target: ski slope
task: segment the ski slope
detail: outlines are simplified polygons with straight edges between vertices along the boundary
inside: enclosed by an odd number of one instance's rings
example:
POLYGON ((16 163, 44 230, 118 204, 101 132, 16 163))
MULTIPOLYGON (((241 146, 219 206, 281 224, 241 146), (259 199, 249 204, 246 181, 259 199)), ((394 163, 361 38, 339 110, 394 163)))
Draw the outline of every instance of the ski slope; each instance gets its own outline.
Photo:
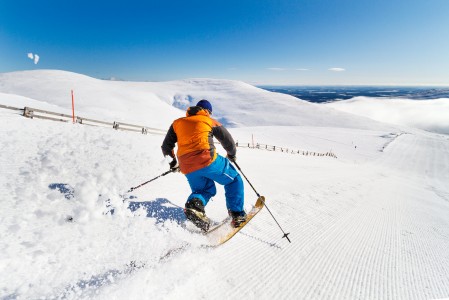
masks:
MULTIPOLYGON (((339 158, 308 156, 238 147, 238 163, 259 193, 265 196, 269 207, 285 231, 289 232, 292 243, 288 243, 266 209, 262 211, 230 241, 218 248, 205 248, 206 239, 183 228, 184 218, 182 208, 189 191, 185 177, 178 173, 168 175, 127 194, 128 189, 167 171, 168 161, 162 157, 160 148, 163 136, 117 131, 112 129, 24 118, 14 111, 0 110, 0 162, 2 169, 0 180, 0 233, 0 299, 218 299, 239 298, 262 299, 437 299, 449 297, 449 157, 449 136, 407 127, 384 124, 349 115, 324 107, 314 108, 300 103, 301 116, 317 111, 331 112, 315 120, 310 116, 300 119, 305 123, 282 126, 268 122, 262 115, 259 126, 240 125, 229 130, 239 143, 255 142, 317 152, 333 151, 339 158)), ((65 109, 61 104, 33 98, 32 94, 43 93, 38 86, 23 94, 18 87, 12 95, 9 81, 0 81, 0 103, 13 102, 65 109)), ((207 215, 216 220, 226 217, 223 188, 218 185, 218 193, 206 208, 207 215)), ((142 112, 134 119, 119 107, 108 104, 104 118, 123 112, 127 121, 138 124, 148 113, 142 112)), ((245 184, 245 207, 248 211, 257 198, 249 185, 245 184)), ((167 117, 148 125, 171 122, 172 113, 182 115, 182 111, 169 108, 167 117)), ((253 119, 265 113, 264 106, 253 105, 253 119)), ((215 86, 200 85, 211 94, 220 88, 217 81, 215 86)), ((240 88, 240 95, 252 95, 253 89, 240 88)), ((236 94, 228 95, 220 90, 221 99, 232 99, 236 94)), ((30 86, 34 79, 25 76, 21 79, 30 86)), ((231 123, 234 110, 231 105, 227 117, 231 123)), ((87 102, 82 113, 92 113, 87 102)), ((156 96, 151 102, 168 103, 156 96)), ((92 90, 105 91, 94 83, 92 90)), ((132 97, 136 95, 131 87, 128 92, 132 97)))

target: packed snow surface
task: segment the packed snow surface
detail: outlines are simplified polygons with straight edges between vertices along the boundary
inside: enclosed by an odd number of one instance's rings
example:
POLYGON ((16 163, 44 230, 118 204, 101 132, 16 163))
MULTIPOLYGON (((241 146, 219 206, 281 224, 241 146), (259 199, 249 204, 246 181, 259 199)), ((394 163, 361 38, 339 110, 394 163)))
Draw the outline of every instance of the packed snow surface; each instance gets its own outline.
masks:
MULTIPOLYGON (((118 120, 160 128, 168 128, 173 119, 185 115, 182 109, 202 98, 210 98, 214 108, 214 117, 225 121, 239 145, 267 144, 283 147, 283 152, 239 147, 237 156, 240 167, 259 193, 265 196, 268 207, 286 232, 290 232, 291 244, 282 238, 282 232, 265 208, 229 242, 217 248, 209 248, 205 237, 192 231, 183 214, 182 208, 190 191, 185 177, 180 172, 166 175, 130 193, 128 189, 168 171, 168 161, 161 154, 162 135, 145 135, 108 128, 24 118, 19 111, 0 109, 0 202, 0 299, 236 299, 436 299, 449 297, 449 140, 449 136, 408 127, 392 125, 337 111, 324 105, 314 105, 283 95, 263 91, 240 82, 200 79, 163 83, 109 82, 61 71, 40 71, 0 74, 0 104, 20 107, 28 106, 70 114, 70 88, 76 91, 79 114, 107 121, 118 120), (302 154, 333 152, 338 158, 302 154)), ((214 221, 226 218, 224 190, 218 185, 218 192, 205 210, 214 221)), ((254 192, 245 181, 245 207, 248 211, 257 198, 254 192)))

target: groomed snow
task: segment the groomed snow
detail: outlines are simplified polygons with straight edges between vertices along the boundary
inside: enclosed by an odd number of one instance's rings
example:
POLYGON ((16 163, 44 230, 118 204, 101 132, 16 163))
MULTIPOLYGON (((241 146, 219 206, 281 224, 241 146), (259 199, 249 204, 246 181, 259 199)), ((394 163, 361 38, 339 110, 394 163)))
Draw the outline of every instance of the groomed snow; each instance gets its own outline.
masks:
MULTIPOLYGON (((370 299, 433 299, 449 297, 449 145, 449 136, 407 127, 385 124, 262 90, 238 82, 201 79, 162 83, 107 82, 59 70, 0 74, 0 104, 22 107, 27 106, 70 113, 70 89, 75 89, 79 114, 107 121, 118 120, 160 128, 168 128, 173 119, 185 114, 179 108, 203 98, 210 98, 214 106, 214 116, 232 125, 230 131, 239 143, 260 143, 313 152, 334 152, 338 158, 311 156, 244 148, 238 148, 238 162, 259 193, 266 197, 268 206, 293 242, 288 243, 265 208, 232 240, 219 248, 205 248, 206 238, 183 229, 184 217, 181 209, 190 190, 183 174, 170 174, 127 194, 128 189, 165 172, 169 166, 159 150, 163 137, 82 125, 24 118, 17 111, 0 109, 0 202, 0 299, 64 298, 69 299, 370 299), (66 78, 56 84, 56 77, 66 78)), ((223 188, 219 186, 218 193, 206 210, 211 219, 220 220, 226 216, 223 188)), ((246 209, 250 209, 256 198, 250 186, 245 184, 246 209)))

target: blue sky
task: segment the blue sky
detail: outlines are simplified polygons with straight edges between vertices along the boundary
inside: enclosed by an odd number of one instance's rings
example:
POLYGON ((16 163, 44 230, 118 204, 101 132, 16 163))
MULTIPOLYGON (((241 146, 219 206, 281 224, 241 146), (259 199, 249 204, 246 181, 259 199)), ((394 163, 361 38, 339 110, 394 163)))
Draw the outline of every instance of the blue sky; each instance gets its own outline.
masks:
POLYGON ((144 1, 45 0, 41 1, 0 0, 0 72, 40 69, 58 69, 76 72, 99 78, 115 78, 137 81, 155 81, 202 77, 242 80, 254 84, 366 84, 449 85, 449 0, 336 0, 252 0, 200 1, 196 0, 144 1), (28 52, 39 55, 37 63, 27 56, 28 52))

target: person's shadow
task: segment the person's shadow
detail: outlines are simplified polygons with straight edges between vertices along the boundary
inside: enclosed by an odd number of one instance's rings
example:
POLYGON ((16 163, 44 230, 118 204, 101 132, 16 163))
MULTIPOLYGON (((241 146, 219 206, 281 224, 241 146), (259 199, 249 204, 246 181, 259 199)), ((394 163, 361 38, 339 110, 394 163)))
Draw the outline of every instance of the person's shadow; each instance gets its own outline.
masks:
MULTIPOLYGON (((171 221, 181 225, 185 224, 186 218, 183 209, 184 208, 170 202, 167 198, 157 198, 152 201, 142 201, 144 202, 136 201, 137 197, 131 195, 129 196, 122 196, 123 200, 129 202, 128 208, 132 213, 143 207, 146 212, 147 217, 156 219, 156 223, 163 223, 166 221, 171 221)), ((52 190, 58 190, 68 200, 73 200, 75 197, 75 193, 74 189, 70 184, 58 183, 51 183, 48 187, 52 190)), ((105 214, 114 214, 115 209, 111 204, 109 199, 103 199, 105 206, 105 214)), ((71 222, 73 221, 73 217, 68 216, 67 220, 71 222)))
POLYGON ((129 201, 128 209, 134 212, 141 208, 144 208, 147 214, 147 217, 156 219, 156 223, 163 223, 167 221, 175 222, 180 225, 184 224, 186 222, 186 218, 182 207, 172 203, 168 199, 164 198, 157 198, 153 201, 145 201, 143 202, 129 201))

